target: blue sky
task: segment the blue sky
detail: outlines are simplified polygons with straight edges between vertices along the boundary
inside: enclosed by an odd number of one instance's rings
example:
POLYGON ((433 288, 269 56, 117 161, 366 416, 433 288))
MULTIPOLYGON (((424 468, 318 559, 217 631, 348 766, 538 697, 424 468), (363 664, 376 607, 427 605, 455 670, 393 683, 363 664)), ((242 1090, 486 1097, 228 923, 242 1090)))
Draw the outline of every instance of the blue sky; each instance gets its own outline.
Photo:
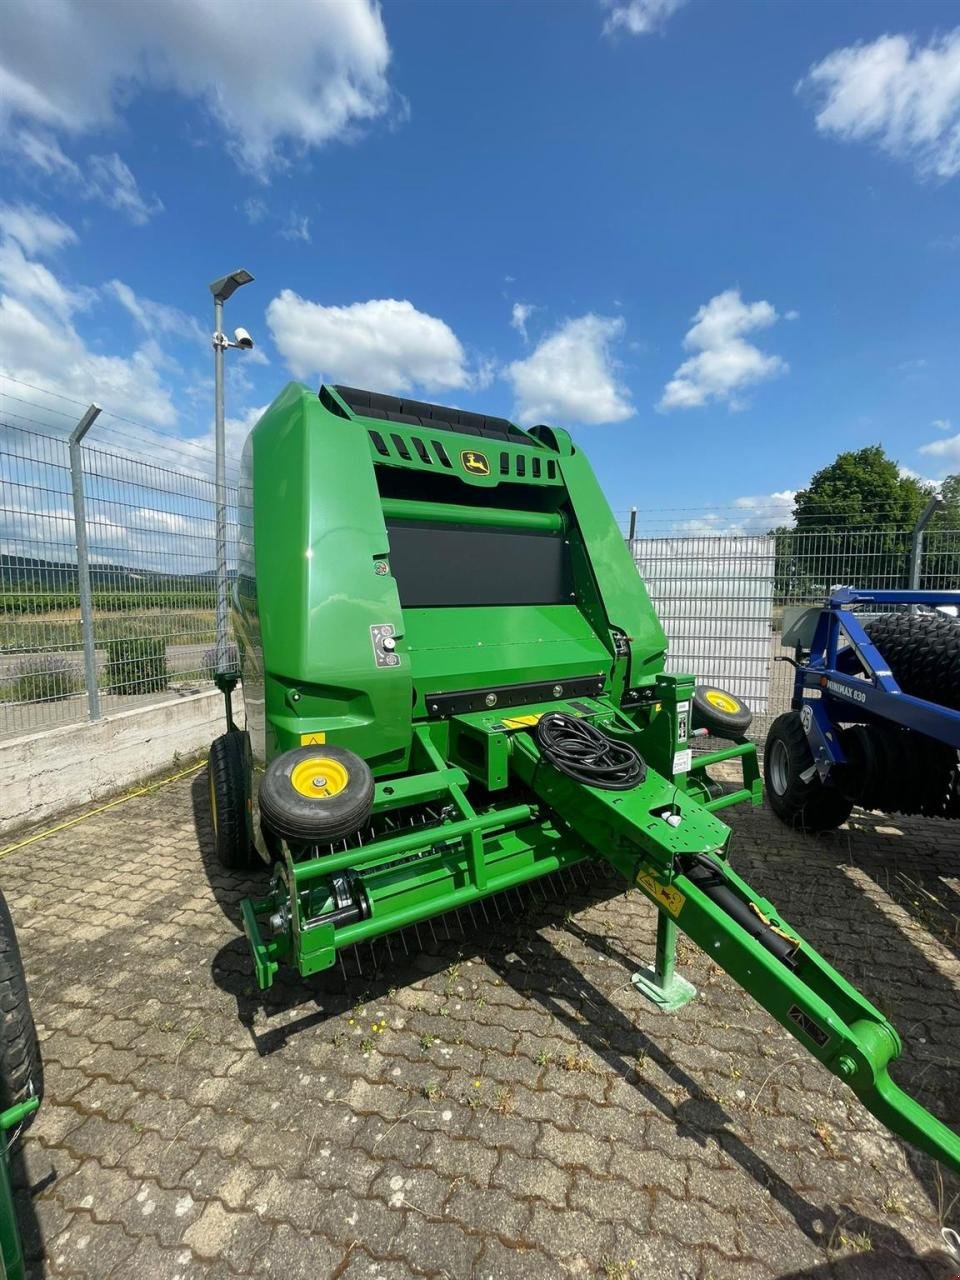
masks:
POLYGON ((960 468, 957 337, 960 260, 960 12, 954 4, 589 0, 559 4, 330 3, 191 0, 42 7, 10 0, 0 45, 0 376, 9 395, 51 404, 22 383, 50 389, 143 423, 145 439, 204 436, 210 426, 209 280, 241 264, 257 278, 228 304, 228 321, 248 327, 259 343, 253 358, 230 352, 231 445, 290 376, 344 381, 569 427, 588 451, 616 511, 635 504, 713 529, 769 524, 789 509, 789 495, 840 450, 881 442, 904 466, 933 479, 960 468))

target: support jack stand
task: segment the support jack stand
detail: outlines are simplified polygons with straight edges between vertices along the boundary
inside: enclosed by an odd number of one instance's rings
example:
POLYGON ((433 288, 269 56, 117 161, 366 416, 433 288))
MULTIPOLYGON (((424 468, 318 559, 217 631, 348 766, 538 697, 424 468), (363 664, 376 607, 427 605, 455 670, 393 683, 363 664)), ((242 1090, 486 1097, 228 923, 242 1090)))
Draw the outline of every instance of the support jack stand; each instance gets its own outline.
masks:
POLYGON ((682 1007, 696 996, 696 987, 675 972, 677 926, 673 919, 661 910, 658 917, 655 965, 645 966, 633 975, 631 981, 638 991, 665 1013, 673 1012, 682 1007))

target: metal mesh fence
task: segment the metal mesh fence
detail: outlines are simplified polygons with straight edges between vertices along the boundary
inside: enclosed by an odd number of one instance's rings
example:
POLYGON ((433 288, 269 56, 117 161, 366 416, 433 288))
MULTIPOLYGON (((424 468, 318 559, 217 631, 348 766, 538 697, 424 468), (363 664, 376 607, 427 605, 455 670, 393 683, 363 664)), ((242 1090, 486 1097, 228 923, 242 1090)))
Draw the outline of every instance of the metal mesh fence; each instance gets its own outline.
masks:
MULTIPOLYGON (((211 687, 215 663, 216 515, 212 451, 205 442, 186 440, 104 414, 77 453, 89 571, 95 681, 98 705, 92 705, 83 646, 77 526, 68 435, 81 415, 81 406, 56 398, 27 401, 0 382, 0 737, 10 737, 174 698, 211 687)), ((229 471, 228 564, 231 575, 235 564, 235 465, 229 471)))
MULTIPOLYGON (((630 542, 634 556, 670 641, 668 671, 689 671, 702 681, 714 681, 746 700, 756 713, 751 736, 762 739, 772 718, 789 708, 792 690, 792 668, 778 659, 790 655, 781 645, 782 631, 796 609, 821 605, 834 584, 847 584, 869 589, 906 589, 910 581, 911 532, 896 527, 836 532, 781 529, 764 535, 741 532, 733 534, 636 537, 630 542)), ((960 590, 960 530, 934 528, 924 536, 919 563, 920 587, 932 590, 960 590)))
MULTIPOLYGON (((78 452, 90 575, 95 682, 101 716, 210 688, 215 664, 215 498, 213 450, 206 440, 190 440, 103 413, 78 452)), ((774 660, 781 655, 780 634, 791 607, 820 604, 834 583, 903 589, 910 579, 911 532, 897 526, 829 532, 785 528, 785 513, 736 510, 736 524, 715 513, 644 512, 631 549, 670 639, 669 666, 724 685, 751 703, 757 713, 756 736, 761 737, 769 720, 790 704, 791 668, 774 660)), ((87 719, 93 712, 84 660, 78 565, 78 541, 68 438, 85 405, 0 378, 0 738, 87 719)), ((960 531, 934 525, 926 532, 919 568, 923 588, 960 590, 960 531)), ((237 459, 228 464, 228 572, 235 573, 237 459)))

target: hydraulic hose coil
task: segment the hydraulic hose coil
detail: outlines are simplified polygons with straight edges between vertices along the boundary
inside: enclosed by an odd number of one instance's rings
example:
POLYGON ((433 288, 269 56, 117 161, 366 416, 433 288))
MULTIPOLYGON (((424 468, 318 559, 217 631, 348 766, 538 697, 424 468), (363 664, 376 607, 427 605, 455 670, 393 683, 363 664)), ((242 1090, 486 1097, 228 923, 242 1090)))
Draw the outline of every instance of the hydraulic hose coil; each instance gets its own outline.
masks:
POLYGON ((562 773, 579 782, 603 790, 627 790, 644 781, 647 772, 645 763, 637 751, 627 743, 610 737, 590 723, 562 712, 552 712, 544 715, 538 722, 535 735, 544 758, 562 773))

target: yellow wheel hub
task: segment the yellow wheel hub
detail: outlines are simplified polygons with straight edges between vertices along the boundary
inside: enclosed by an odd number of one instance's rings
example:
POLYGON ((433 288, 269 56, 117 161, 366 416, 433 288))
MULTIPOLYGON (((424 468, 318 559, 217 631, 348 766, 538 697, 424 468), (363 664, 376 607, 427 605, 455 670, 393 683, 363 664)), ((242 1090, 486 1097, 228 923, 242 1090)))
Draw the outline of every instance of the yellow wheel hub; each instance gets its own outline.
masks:
POLYGON ((290 776, 291 784, 298 793, 309 798, 329 798, 342 792, 348 784, 349 774, 346 768, 339 762, 327 756, 318 755, 301 761, 293 769, 290 776))
POLYGON ((704 695, 706 701, 715 708, 729 714, 736 714, 740 709, 740 705, 733 697, 728 694, 718 690, 709 690, 704 695))

